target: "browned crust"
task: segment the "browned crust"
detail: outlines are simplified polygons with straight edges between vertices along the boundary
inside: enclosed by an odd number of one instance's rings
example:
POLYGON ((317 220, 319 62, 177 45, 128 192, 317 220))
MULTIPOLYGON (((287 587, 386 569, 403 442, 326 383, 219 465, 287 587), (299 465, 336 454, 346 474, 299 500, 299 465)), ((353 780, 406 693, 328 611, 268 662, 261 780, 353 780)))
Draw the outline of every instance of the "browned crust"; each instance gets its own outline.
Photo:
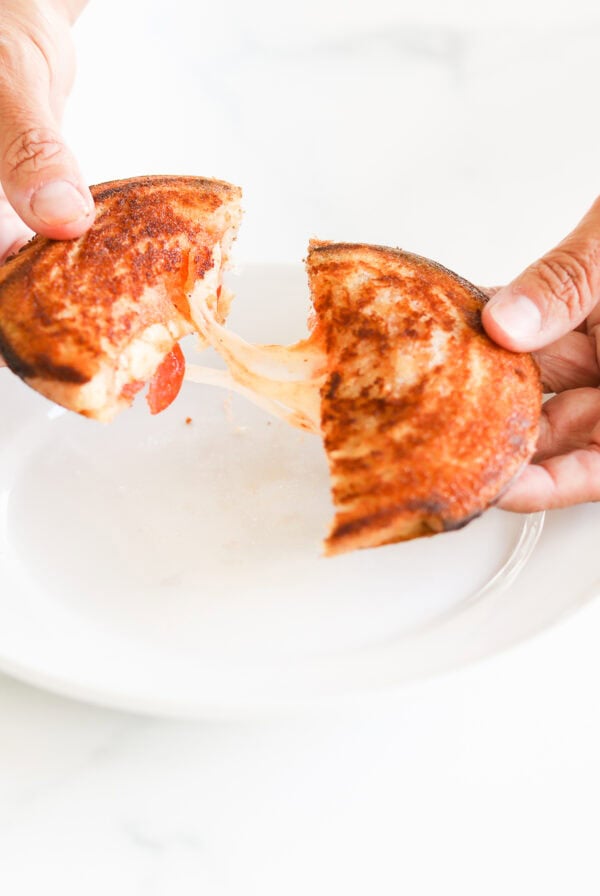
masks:
MULTIPOLYGON (((213 266, 212 250, 227 228, 238 225, 240 189, 224 182, 185 176, 145 176, 99 184, 91 188, 96 204, 96 221, 90 231, 76 241, 55 241, 37 236, 0 268, 0 352, 13 371, 52 398, 53 384, 76 386, 90 382, 105 363, 112 363, 144 330, 156 323, 170 326, 176 338, 191 330, 185 288, 190 276, 200 278, 213 266)), ((63 397, 68 391, 57 389, 63 397)))
POLYGON ((486 297, 471 284, 435 262, 398 249, 360 244, 333 244, 312 242, 307 263, 315 310, 317 335, 326 347, 329 373, 321 394, 322 429, 330 468, 333 498, 337 513, 324 547, 329 555, 459 528, 490 506, 534 453, 541 407, 540 374, 531 356, 508 352, 492 342, 483 331, 480 314, 486 297))
POLYGON ((237 202, 241 200, 242 192, 240 188, 225 181, 194 176, 178 175, 145 175, 106 182, 90 187, 96 203, 102 202, 116 195, 123 197, 130 193, 134 193, 142 189, 149 189, 154 190, 174 187, 179 193, 182 204, 186 204, 185 191, 191 190, 196 197, 192 202, 198 201, 198 197, 202 194, 202 201, 215 208, 224 203, 233 201, 237 202))

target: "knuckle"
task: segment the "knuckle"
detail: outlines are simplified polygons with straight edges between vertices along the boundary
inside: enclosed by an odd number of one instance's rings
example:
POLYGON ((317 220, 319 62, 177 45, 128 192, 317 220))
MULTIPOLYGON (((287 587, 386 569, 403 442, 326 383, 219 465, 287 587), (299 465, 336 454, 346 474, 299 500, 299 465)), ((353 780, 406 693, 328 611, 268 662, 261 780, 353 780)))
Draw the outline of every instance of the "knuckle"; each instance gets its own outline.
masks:
POLYGON ((64 152, 64 148, 56 133, 49 129, 41 128, 30 128, 22 133, 9 144, 6 152, 5 165, 9 176, 21 173, 33 173, 44 168, 50 163, 59 161, 64 152))
POLYGON ((592 286, 594 278, 593 265, 592 261, 579 253, 558 249, 539 260, 533 267, 534 272, 545 286, 549 293, 563 305, 570 319, 580 321, 587 315, 593 299, 592 286))

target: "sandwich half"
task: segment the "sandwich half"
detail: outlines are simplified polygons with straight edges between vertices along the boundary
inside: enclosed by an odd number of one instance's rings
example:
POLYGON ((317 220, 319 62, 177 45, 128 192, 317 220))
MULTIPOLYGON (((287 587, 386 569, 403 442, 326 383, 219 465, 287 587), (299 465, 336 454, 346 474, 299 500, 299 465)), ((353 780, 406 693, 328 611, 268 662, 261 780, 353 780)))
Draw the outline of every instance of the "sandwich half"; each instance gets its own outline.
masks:
POLYGON ((327 374, 320 388, 321 429, 330 470, 332 495, 337 512, 324 546, 330 555, 460 528, 493 504, 532 456, 536 447, 542 394, 539 372, 531 356, 508 352, 488 339, 480 320, 485 297, 477 288, 435 262, 400 250, 374 246, 312 242, 307 264, 316 321, 314 336, 326 354, 327 374))
POLYGON ((37 236, 0 268, 0 352, 9 367, 34 389, 60 405, 94 419, 108 421, 131 403, 136 392, 153 379, 148 397, 154 413, 164 408, 176 395, 183 378, 184 361, 176 343, 194 329, 188 301, 192 290, 203 295, 219 322, 225 319, 229 300, 220 282, 241 217, 239 188, 220 181, 185 176, 151 176, 108 182, 91 188, 96 204, 96 220, 90 231, 73 241, 54 241, 37 236))

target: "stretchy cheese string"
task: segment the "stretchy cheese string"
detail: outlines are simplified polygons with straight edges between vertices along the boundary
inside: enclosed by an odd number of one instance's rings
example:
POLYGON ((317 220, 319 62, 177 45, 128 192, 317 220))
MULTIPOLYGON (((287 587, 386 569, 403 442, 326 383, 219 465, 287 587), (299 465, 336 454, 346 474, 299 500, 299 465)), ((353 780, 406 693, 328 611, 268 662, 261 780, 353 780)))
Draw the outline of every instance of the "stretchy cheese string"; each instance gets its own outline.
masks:
POLYGON ((316 433, 320 433, 320 389, 325 377, 325 358, 323 353, 310 338, 289 346, 250 344, 215 320, 215 302, 199 284, 190 297, 190 309, 193 322, 201 336, 216 350, 226 363, 228 370, 223 371, 192 364, 187 365, 186 378, 193 382, 220 386, 238 392, 263 409, 296 427, 316 433))
POLYGON ((292 426, 318 434, 320 429, 318 420, 297 409, 291 410, 277 401, 264 396, 258 391, 245 385, 234 379, 230 372, 195 364, 187 364, 185 378, 189 381, 200 384, 216 386, 238 393, 273 416, 283 419, 292 426))

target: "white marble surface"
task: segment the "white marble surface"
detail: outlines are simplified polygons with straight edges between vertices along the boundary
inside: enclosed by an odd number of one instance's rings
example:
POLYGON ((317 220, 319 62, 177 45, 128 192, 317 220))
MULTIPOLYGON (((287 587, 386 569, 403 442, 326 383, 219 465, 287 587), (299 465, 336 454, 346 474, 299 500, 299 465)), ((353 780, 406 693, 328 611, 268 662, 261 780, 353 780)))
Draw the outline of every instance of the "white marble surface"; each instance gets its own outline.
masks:
MULTIPOLYGON (((600 880, 597 860, 600 734, 598 706, 600 608, 594 602, 568 621, 508 654, 397 696, 341 714, 246 722, 191 724, 139 718, 70 702, 0 677, 0 892, 13 896, 95 894, 381 894, 597 894, 600 880)), ((106 1, 92 5, 77 27, 81 73, 65 125, 90 181, 157 171, 209 174, 235 180, 246 188, 246 218, 237 256, 242 260, 297 261, 310 235, 395 243, 439 259, 477 282, 492 283, 508 278, 572 226, 598 190, 600 32, 596 5, 584 3, 420 4, 417 10, 383 0, 362 5, 309 2, 288 11, 280 4, 198 4, 106 1)))

